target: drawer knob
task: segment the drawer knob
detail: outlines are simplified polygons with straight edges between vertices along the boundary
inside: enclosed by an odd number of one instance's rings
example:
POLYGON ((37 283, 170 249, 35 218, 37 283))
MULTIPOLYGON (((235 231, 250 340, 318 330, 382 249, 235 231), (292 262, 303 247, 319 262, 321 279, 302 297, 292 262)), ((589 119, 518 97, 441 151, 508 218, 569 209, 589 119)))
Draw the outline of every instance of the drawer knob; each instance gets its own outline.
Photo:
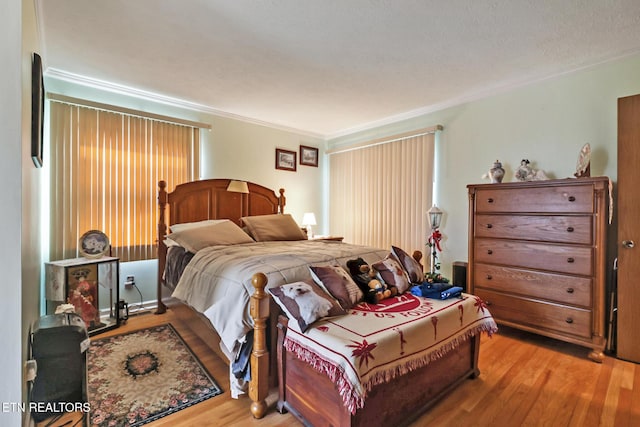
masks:
POLYGON ((492 224, 487 224, 486 228, 487 227, 489 229, 491 229, 493 227, 492 224))
POLYGON ((566 323, 571 324, 573 323, 573 319, 571 318, 567 318, 566 321, 566 323))
POLYGON ((489 249, 487 250, 487 254, 489 254, 489 255, 493 254, 493 250, 489 249))
POLYGON ((566 292, 570 294, 574 293, 574 289, 572 288, 568 288, 567 287, 566 292))
POLYGON ((635 244, 636 243, 632 240, 623 240, 622 243, 623 247, 631 249, 632 248, 634 248, 635 244))
POLYGON ((574 231, 574 227, 569 226, 568 228, 567 226, 567 232, 572 232, 574 231))
POLYGON ((494 199, 492 198, 488 198, 487 201, 489 203, 494 203, 494 199))
POLYGON ((575 261, 576 260, 572 257, 569 257, 567 260, 568 263, 574 263, 575 261))
POLYGON ((487 280, 492 280, 492 276, 489 274, 487 274, 486 277, 487 280))
POLYGON ((568 199, 569 202, 573 202, 577 199, 573 196, 569 196, 568 199))

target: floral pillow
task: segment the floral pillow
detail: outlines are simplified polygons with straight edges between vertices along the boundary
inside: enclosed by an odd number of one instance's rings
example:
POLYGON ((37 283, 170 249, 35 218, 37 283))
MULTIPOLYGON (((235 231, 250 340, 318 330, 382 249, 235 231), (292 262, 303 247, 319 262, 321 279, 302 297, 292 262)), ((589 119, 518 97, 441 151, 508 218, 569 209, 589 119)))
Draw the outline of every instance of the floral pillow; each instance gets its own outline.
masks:
POLYGON ((378 277, 389 286, 394 286, 397 288, 399 295, 409 290, 410 284, 403 268, 397 260, 391 254, 383 260, 373 264, 372 266, 377 272, 378 277))
POLYGON ((391 245, 391 252, 399 262, 403 268, 408 278, 410 283, 422 283, 424 280, 424 274, 422 265, 411 256, 408 255, 405 251, 400 248, 391 245))
POLYGON ((310 325, 319 319, 346 314, 346 311, 340 306, 338 302, 312 281, 308 280, 291 283, 267 289, 273 296, 275 301, 282 309, 291 321, 295 322, 301 332, 306 331, 310 325))
POLYGON ((336 299, 345 310, 349 309, 364 298, 364 294, 346 270, 339 266, 309 266, 310 272, 313 279, 318 285, 322 287, 336 299))

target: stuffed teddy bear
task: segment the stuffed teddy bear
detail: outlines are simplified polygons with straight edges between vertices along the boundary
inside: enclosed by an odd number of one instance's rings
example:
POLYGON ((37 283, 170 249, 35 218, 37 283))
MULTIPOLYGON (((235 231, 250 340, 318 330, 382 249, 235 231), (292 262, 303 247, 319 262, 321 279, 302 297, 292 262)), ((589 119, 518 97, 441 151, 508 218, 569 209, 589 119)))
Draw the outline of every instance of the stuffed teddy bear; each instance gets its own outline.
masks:
POLYGON ((366 302, 374 304, 384 299, 396 294, 384 282, 378 279, 375 269, 371 268, 361 257, 356 259, 347 261, 347 266, 350 273, 355 282, 364 293, 366 302))

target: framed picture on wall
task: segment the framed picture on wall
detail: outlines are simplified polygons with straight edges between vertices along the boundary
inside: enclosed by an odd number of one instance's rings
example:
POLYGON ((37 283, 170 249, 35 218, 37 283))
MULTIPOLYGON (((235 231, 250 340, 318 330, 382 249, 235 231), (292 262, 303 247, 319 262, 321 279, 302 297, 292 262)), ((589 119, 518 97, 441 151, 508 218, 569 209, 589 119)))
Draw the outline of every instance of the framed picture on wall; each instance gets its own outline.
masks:
POLYGON ((318 148, 307 146, 300 145, 300 164, 303 165, 318 167, 318 155, 319 151, 318 148))
POLYGON ((297 161, 296 156, 297 152, 276 148, 276 163, 275 165, 276 169, 286 170, 291 171, 296 171, 296 163, 297 161))

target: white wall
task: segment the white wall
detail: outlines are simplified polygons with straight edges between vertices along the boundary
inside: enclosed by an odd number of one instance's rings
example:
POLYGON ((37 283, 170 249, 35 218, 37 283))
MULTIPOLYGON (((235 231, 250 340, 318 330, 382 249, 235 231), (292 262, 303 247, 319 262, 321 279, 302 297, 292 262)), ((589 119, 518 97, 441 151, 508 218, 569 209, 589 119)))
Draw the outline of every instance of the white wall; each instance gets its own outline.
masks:
POLYGON ((523 157, 529 159, 536 169, 542 169, 552 178, 573 177, 580 148, 588 141, 592 149, 591 176, 607 175, 615 181, 617 176, 617 98, 640 93, 640 55, 631 57, 570 74, 543 81, 486 98, 383 127, 334 139, 328 142, 329 147, 382 137, 409 130, 439 124, 443 125, 437 159, 440 173, 436 178, 437 204, 445 213, 441 230, 444 236, 443 245, 444 252, 440 256, 443 274, 450 275, 452 261, 467 261, 467 231, 468 211, 467 184, 484 182, 481 177, 498 158, 507 170, 504 182, 514 181, 513 174, 523 157))
MULTIPOLYGON (((2 262, 3 279, 0 285, 2 292, 0 307, 3 343, 0 352, 0 403, 21 402, 21 353, 22 343, 21 312, 20 229, 21 197, 21 127, 22 115, 21 72, 22 66, 21 43, 21 2, 17 0, 6 0, 0 8, 0 55, 3 59, 3 65, 0 69, 0 89, 3 99, 0 105, 0 139, 1 143, 0 168, 0 180, 3 184, 4 207, 0 211, 0 233, 3 237, 4 244, 0 246, 0 258, 2 262)), ((0 415, 0 425, 20 424, 20 414, 16 412, 2 413, 0 415)))
MULTIPOLYGON (((0 71, 0 92, 2 96, 0 107, 0 180, 3 184, 3 207, 0 211, 0 233, 3 237, 3 243, 0 247, 3 279, 0 285, 3 294, 0 300, 0 320, 3 343, 0 349, 0 403, 10 405, 26 402, 26 385, 22 375, 23 360, 26 360, 26 343, 29 326, 39 315, 40 298, 39 289, 40 276, 39 209, 40 179, 30 157, 31 117, 31 52, 38 50, 38 41, 33 0, 5 0, 0 8, 0 55, 3 59, 3 65, 0 71)), ((21 414, 10 407, 0 413, 0 425, 20 425, 21 414)))

